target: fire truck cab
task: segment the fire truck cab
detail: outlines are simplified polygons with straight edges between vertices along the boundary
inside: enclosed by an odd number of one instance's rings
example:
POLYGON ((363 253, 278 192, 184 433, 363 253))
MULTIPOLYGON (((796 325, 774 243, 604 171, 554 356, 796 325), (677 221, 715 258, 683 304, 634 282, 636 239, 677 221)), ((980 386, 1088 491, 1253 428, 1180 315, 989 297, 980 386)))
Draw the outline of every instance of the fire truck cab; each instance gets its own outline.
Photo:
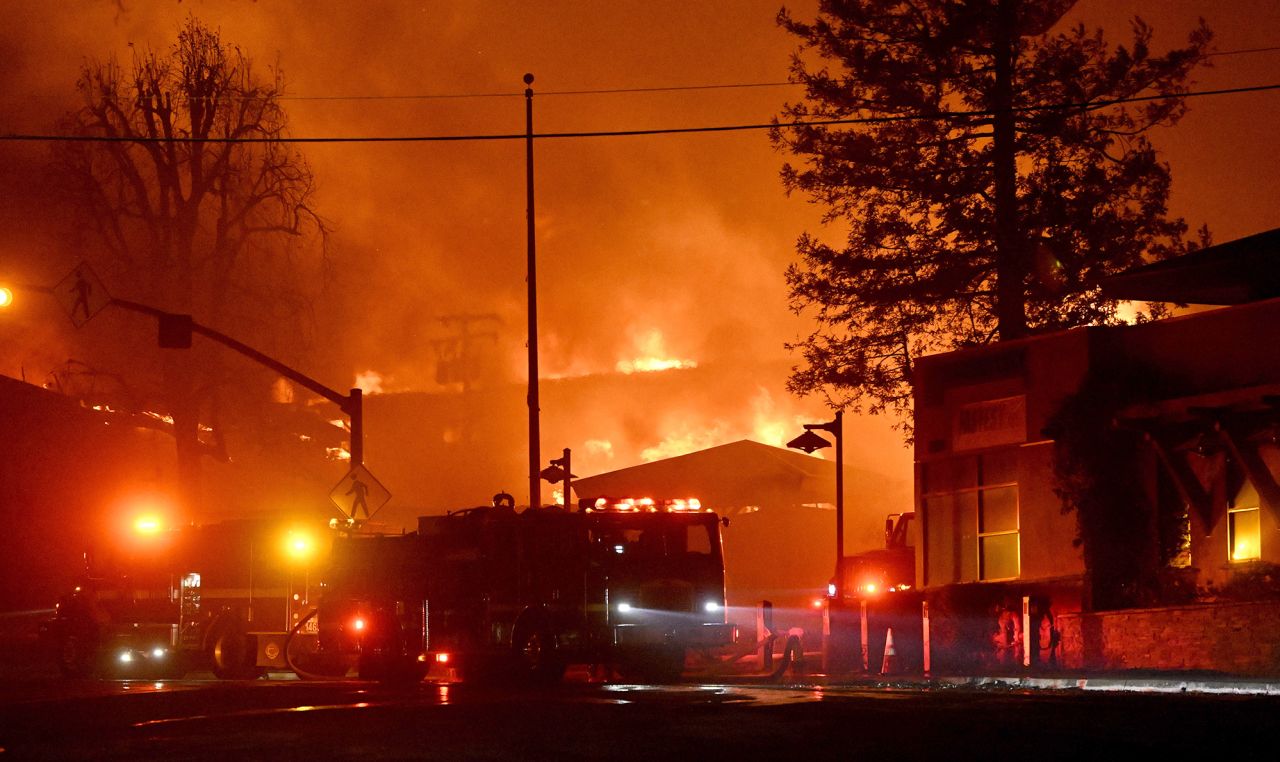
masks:
POLYGON ((493 505, 420 518, 417 533, 385 537, 349 537, 335 545, 334 560, 319 611, 320 652, 353 662, 363 676, 413 680, 432 666, 454 668, 465 678, 521 677, 549 681, 558 680, 569 663, 615 664, 625 673, 641 679, 674 679, 682 672, 687 647, 725 645, 733 640, 733 627, 725 622, 724 576, 718 517, 688 502, 595 501, 575 512, 562 508, 514 509, 508 496, 500 495, 493 505))

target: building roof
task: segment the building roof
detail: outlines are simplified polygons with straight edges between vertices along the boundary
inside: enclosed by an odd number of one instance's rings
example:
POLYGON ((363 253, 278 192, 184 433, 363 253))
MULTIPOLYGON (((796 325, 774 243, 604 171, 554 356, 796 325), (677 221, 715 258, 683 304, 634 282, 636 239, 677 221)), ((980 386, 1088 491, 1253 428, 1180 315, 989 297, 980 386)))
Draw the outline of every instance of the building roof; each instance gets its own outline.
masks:
POLYGON ((1109 277, 1103 281, 1103 292, 1109 298, 1129 300, 1191 304, 1230 305, 1280 297, 1280 228, 1198 250, 1183 256, 1157 262, 1109 277))
POLYGON ((748 440, 741 440, 695 452, 575 480, 574 489, 579 496, 678 498, 697 497, 705 506, 719 509, 757 504, 762 492, 784 486, 794 497, 794 503, 830 503, 834 497, 835 466, 833 462, 748 440))

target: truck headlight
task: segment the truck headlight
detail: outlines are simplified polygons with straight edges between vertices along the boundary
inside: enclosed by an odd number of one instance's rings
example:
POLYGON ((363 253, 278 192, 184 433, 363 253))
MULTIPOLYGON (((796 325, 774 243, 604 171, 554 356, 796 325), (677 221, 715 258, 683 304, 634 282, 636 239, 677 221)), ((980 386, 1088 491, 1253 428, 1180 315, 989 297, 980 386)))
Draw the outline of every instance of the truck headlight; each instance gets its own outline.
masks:
POLYGON ((620 613, 627 613, 632 612, 633 608, 631 604, 627 602, 622 602, 617 605, 617 611, 620 613))
POLYGON ((705 612, 714 614, 720 612, 723 608, 721 604, 715 601, 707 601, 703 607, 705 612))

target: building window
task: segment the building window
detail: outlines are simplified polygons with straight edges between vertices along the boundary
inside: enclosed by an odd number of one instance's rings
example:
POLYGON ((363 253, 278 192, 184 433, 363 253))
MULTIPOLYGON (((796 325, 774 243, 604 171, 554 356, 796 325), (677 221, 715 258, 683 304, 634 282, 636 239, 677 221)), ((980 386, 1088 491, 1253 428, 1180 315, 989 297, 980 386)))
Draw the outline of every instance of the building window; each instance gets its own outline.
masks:
POLYGON ((1020 572, 1019 502, 1016 475, 1018 448, 935 461, 923 465, 922 506, 925 516, 926 584, 931 585, 1017 578, 1020 572))
POLYGON ((1256 490, 1246 478, 1228 506, 1228 527, 1229 559, 1233 562, 1257 560, 1261 558, 1261 530, 1259 501, 1256 490))
POLYGON ((992 580, 1016 578, 1019 574, 1018 492, 1016 485, 979 490, 979 579, 992 580))

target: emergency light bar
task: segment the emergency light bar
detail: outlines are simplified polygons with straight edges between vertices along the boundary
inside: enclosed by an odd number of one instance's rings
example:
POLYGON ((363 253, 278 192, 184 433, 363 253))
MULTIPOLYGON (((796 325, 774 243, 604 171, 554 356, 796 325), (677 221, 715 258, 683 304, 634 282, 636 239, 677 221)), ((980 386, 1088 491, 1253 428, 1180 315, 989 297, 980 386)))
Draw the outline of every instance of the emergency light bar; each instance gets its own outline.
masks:
POLYGON ((635 513, 645 512, 688 513, 697 513, 702 511, 700 500, 696 498, 684 498, 668 499, 658 502, 651 498, 627 498, 619 499, 600 497, 595 500, 593 505, 584 509, 587 512, 635 513))

